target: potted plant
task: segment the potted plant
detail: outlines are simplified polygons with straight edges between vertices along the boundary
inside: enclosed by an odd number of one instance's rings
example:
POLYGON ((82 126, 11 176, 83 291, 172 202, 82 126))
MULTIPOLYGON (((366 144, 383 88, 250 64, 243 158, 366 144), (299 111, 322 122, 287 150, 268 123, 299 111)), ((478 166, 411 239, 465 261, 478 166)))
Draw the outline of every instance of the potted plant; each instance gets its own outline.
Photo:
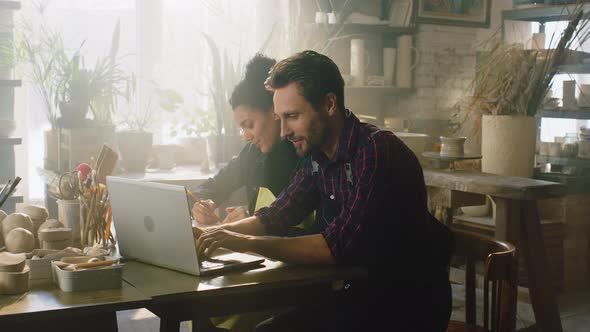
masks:
MULTIPOLYGON (((223 51, 223 55, 213 38, 207 34, 203 33, 205 39, 211 53, 212 63, 210 75, 211 79, 210 89, 208 94, 211 99, 211 103, 215 114, 215 135, 208 135, 208 143, 210 151, 213 155, 211 159, 215 163, 227 161, 237 154, 243 146, 243 142, 233 121, 233 117, 231 108, 229 104, 229 99, 233 90, 243 76, 243 66, 239 58, 235 65, 230 58, 227 51, 223 51)), ((268 44, 272 35, 272 30, 269 36, 263 45, 260 50, 264 50, 268 44)))
POLYGON ((127 83, 125 98, 127 102, 127 111, 118 113, 120 131, 119 129, 116 134, 117 138, 117 144, 124 169, 130 172, 140 172, 144 171, 149 159, 152 150, 153 138, 153 134, 150 130, 158 117, 158 110, 163 110, 169 112, 175 112, 182 103, 183 99, 176 91, 167 89, 162 89, 154 82, 149 82, 145 86, 152 90, 148 93, 149 97, 145 105, 138 101, 136 93, 137 85, 136 75, 132 75, 130 80, 127 83))
POLYGON ((213 148, 214 140, 208 140, 217 137, 216 113, 197 106, 184 105, 182 113, 177 116, 172 118, 170 136, 175 137, 182 136, 179 140, 181 148, 177 157, 177 162, 185 164, 199 164, 205 160, 208 156, 207 147, 213 148))
POLYGON ((536 121, 534 117, 541 106, 545 96, 550 88, 552 79, 567 57, 574 36, 580 37, 576 31, 583 12, 578 9, 572 15, 568 25, 554 49, 546 50, 524 50, 522 45, 501 42, 494 45, 488 53, 482 65, 477 71, 472 85, 473 93, 468 105, 469 115, 474 114, 476 127, 482 129, 482 171, 501 175, 529 177, 533 174, 534 157, 536 138, 536 121))
POLYGON ((109 54, 105 58, 98 58, 93 68, 87 68, 80 53, 83 43, 70 59, 64 53, 57 57, 59 81, 57 95, 61 116, 58 120, 61 127, 70 128, 88 127, 93 125, 98 126, 112 126, 112 116, 117 99, 123 96, 125 85, 129 76, 121 69, 117 56, 119 44, 120 28, 120 22, 117 22, 113 32, 109 54), (85 118, 90 109, 94 117, 94 123, 90 124, 85 118))

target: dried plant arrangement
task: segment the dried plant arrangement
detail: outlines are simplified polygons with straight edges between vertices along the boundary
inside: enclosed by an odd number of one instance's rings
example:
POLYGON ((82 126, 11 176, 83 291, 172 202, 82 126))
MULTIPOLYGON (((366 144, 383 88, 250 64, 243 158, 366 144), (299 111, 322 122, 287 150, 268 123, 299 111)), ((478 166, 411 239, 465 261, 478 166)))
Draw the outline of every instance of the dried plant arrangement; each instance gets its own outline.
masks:
MULTIPOLYGON (((467 102, 467 108, 466 119, 473 111, 477 114, 535 116, 551 86, 552 79, 566 60, 575 52, 571 51, 573 41, 577 39, 580 45, 589 38, 590 33, 587 28, 588 20, 582 20, 583 16, 582 6, 576 6, 569 16, 569 21, 555 48, 544 50, 525 50, 522 44, 511 44, 504 42, 498 42, 490 49, 470 86, 472 93, 467 102)), ((480 123, 482 116, 478 116, 476 122, 480 123)))

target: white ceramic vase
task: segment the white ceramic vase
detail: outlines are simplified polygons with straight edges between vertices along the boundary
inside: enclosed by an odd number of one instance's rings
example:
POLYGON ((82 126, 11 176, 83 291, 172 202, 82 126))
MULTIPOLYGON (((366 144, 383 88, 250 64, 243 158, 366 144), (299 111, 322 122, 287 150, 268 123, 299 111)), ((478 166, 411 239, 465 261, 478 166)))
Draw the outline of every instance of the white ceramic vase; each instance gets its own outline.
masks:
POLYGON ((484 115, 482 121, 482 172, 507 176, 530 177, 533 175, 535 148, 536 138, 536 122, 534 117, 524 116, 494 115, 484 115))

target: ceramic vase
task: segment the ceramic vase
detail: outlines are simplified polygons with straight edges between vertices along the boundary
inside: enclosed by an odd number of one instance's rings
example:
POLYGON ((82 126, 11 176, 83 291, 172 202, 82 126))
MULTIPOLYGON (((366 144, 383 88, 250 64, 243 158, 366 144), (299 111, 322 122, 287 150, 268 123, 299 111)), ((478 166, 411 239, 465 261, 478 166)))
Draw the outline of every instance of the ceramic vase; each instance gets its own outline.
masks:
POLYGON ((506 176, 529 177, 533 175, 535 148, 536 138, 536 122, 534 117, 522 116, 498 115, 484 115, 482 121, 482 172, 496 174, 506 176))

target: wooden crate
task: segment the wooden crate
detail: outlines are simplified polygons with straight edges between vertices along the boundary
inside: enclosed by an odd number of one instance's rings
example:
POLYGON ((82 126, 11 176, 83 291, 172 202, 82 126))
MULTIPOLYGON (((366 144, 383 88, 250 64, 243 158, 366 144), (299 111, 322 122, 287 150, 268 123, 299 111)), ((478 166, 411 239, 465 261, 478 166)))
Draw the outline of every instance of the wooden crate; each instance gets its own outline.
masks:
POLYGON ((73 171, 79 163, 85 162, 94 167, 100 152, 104 143, 112 147, 116 146, 114 127, 92 127, 90 128, 60 129, 60 134, 58 140, 58 166, 60 172, 64 172, 73 171))

